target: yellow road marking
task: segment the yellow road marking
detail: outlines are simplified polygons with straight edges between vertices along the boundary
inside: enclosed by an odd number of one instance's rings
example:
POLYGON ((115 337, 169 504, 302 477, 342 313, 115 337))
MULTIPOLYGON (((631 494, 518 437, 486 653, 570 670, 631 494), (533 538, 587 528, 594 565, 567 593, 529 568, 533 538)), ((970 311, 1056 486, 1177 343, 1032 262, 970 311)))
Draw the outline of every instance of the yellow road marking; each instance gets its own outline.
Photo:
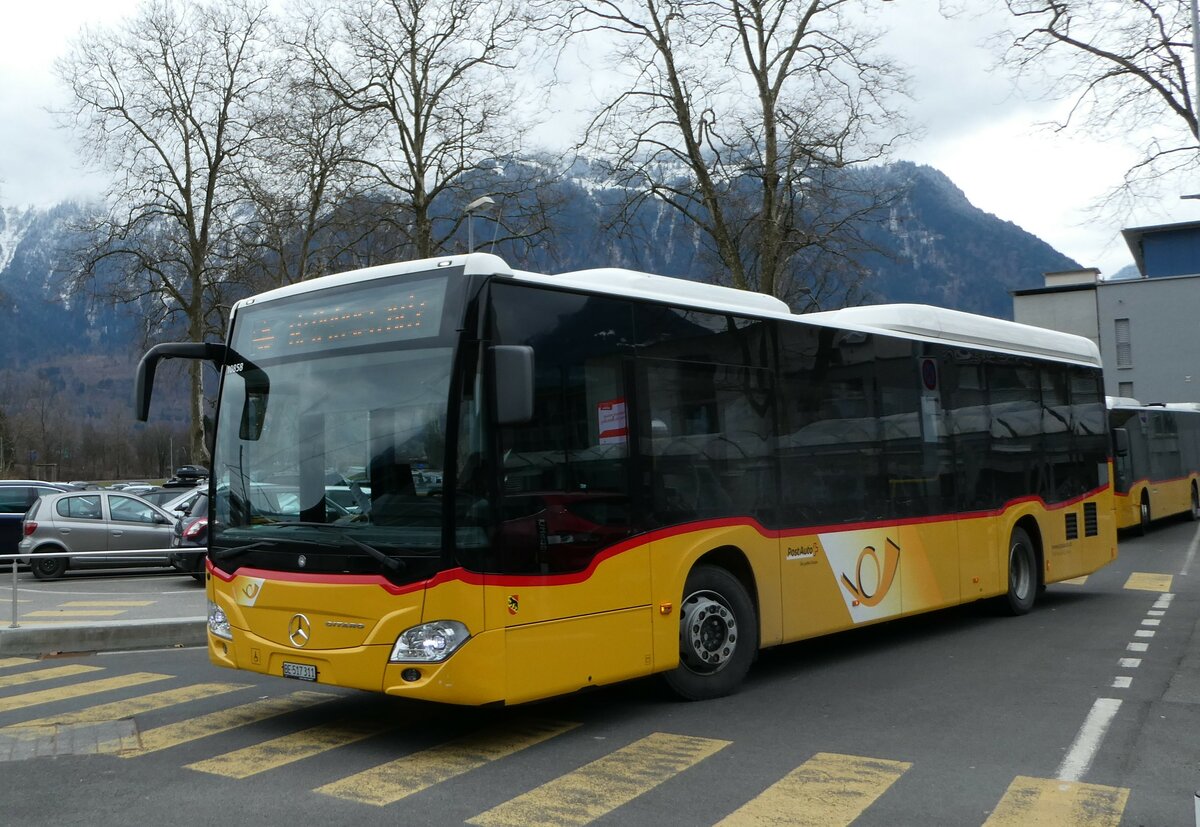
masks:
POLYGON ((14 657, 10 658, 0 658, 0 669, 9 668, 17 666, 32 664, 38 662, 34 659, 14 657))
POLYGON ((312 728, 184 766, 190 769, 230 778, 241 779, 359 741, 393 728, 390 724, 381 725, 376 721, 365 721, 360 718, 348 719, 312 728))
POLYGON ((579 723, 530 721, 525 723, 501 725, 399 759, 320 787, 315 791, 343 799, 384 806, 496 760, 503 758, 576 728, 579 723))
POLYGON ((832 827, 850 824, 911 767, 911 763, 848 755, 818 753, 761 794, 718 823, 727 827, 734 827, 775 825, 793 827, 832 827))
POLYGON ((1129 789, 1049 779, 1043 779, 1017 776, 985 824, 993 827, 1118 827, 1129 796, 1129 789))
POLYGON ((46 610, 34 611, 26 613, 21 617, 28 618, 48 618, 53 617, 57 618, 74 617, 109 617, 119 615, 125 613, 125 609, 104 610, 100 609, 92 609, 88 610, 46 610))
MULTIPOLYGON (((128 699, 94 706, 68 713, 62 713, 24 722, 18 726, 25 727, 102 723, 131 717, 135 715, 223 694, 248 687, 244 684, 206 683, 152 693, 128 699)), ((163 675, 154 679, 171 677, 163 675)), ((6 726, 0 732, 8 731, 6 726)))
POLYGON ((0 713, 52 702, 76 698, 95 693, 131 687, 171 678, 172 676, 163 674, 138 672, 118 677, 80 683, 65 687, 28 693, 0 699, 0 713))
POLYGON ((141 745, 139 751, 123 753, 121 757, 132 757, 169 748, 233 729, 329 701, 339 697, 334 694, 300 691, 284 697, 264 699, 228 709, 219 710, 180 722, 147 730, 141 733, 141 745))
POLYGON ((60 606, 77 608, 88 607, 141 607, 153 605, 157 602, 153 600, 143 601, 70 601, 59 604, 60 606))
POLYGON ((1078 585, 1082 585, 1086 584, 1088 577, 1087 575, 1079 577, 1064 580, 1059 582, 1063 584, 1078 585))
POLYGON ((0 689, 37 682, 78 675, 98 671, 103 671, 102 667, 82 665, 68 665, 49 668, 0 677, 0 689))
POLYGON ((1173 576, 1165 574, 1140 573, 1135 572, 1130 575, 1124 586, 1125 589, 1140 590, 1159 592, 1169 592, 1173 582, 1173 576))
POLYGON ((504 827, 571 827, 588 824, 652 789, 729 745, 729 741, 659 733, 655 733, 469 820, 469 824, 504 827))

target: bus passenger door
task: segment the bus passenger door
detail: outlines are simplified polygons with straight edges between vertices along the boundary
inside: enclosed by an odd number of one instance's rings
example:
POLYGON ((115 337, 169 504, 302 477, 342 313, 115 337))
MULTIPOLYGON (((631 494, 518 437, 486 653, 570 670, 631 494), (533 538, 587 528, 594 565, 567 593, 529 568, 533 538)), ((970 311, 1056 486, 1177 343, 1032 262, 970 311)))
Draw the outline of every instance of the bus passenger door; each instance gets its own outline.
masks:
POLYGON ((647 545, 636 542, 635 505, 631 485, 629 415, 631 397, 628 378, 632 341, 632 311, 627 303, 609 298, 561 293, 525 286, 494 284, 491 340, 497 345, 526 345, 534 350, 534 414, 528 423, 499 426, 493 460, 498 470, 492 481, 490 546, 485 611, 488 630, 504 630, 508 701, 518 702, 647 674, 652 664, 649 561, 647 545))

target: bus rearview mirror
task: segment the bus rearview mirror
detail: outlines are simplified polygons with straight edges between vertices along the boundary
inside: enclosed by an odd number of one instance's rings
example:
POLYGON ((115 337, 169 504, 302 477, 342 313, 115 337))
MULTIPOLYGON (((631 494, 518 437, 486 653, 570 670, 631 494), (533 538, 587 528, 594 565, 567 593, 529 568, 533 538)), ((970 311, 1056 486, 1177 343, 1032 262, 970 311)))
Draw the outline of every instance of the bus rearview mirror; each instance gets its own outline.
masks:
POLYGON ((513 425, 527 423, 533 419, 534 397, 533 383, 534 365, 534 352, 532 347, 523 345, 497 345, 489 348, 493 368, 494 396, 497 421, 499 425, 513 425))
POLYGON ((1115 451, 1118 456, 1124 456, 1128 455, 1130 446, 1128 431, 1123 428, 1118 428, 1113 430, 1113 434, 1115 451))

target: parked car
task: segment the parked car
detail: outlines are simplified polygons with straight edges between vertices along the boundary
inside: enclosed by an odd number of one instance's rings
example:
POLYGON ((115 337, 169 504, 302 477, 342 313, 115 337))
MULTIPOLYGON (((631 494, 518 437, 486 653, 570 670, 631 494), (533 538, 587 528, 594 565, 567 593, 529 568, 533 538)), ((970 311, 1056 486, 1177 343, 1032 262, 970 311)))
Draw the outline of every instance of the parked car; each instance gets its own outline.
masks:
POLYGON ((160 490, 137 495, 142 498, 162 508, 173 515, 177 515, 187 511, 198 496, 207 488, 195 487, 185 491, 164 488, 160 490))
POLYGON ((170 566, 168 555, 172 528, 176 520, 170 513, 136 496, 120 491, 103 491, 86 492, 74 491, 44 495, 34 503, 25 516, 19 553, 25 555, 36 578, 45 580, 61 577, 69 567, 170 566), (131 552, 144 552, 136 554, 99 554, 83 556, 38 556, 58 552, 131 552))
POLYGON ((172 488, 193 487, 208 477, 208 469, 198 465, 185 465, 176 469, 173 476, 162 485, 166 488, 172 488))
POLYGON ((172 549, 169 555, 170 562, 179 570, 189 574, 203 584, 205 577, 205 557, 207 549, 208 505, 208 494, 201 492, 173 528, 171 543, 172 549))
MULTIPOLYGON (((22 524, 25 514, 41 495, 58 493, 69 490, 67 486, 39 481, 19 480, 0 481, 0 554, 16 554, 22 535, 22 524)), ((0 570, 10 570, 8 562, 0 562, 0 570)))

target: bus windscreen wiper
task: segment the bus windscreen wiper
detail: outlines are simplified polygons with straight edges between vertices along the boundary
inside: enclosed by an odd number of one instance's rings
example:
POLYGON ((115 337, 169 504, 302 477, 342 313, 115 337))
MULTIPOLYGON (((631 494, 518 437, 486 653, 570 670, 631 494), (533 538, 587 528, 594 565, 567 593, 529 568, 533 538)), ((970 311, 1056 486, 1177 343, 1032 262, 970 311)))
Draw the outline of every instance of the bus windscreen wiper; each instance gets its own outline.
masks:
MULTIPOLYGON (((335 524, 301 521, 283 521, 272 525, 272 528, 280 528, 290 526, 313 528, 333 529, 339 531, 338 539, 355 546, 362 550, 390 571, 396 574, 402 574, 407 568, 407 564, 402 560, 392 556, 349 535, 342 532, 341 527, 335 524)), ((306 542, 310 544, 320 544, 313 541, 294 541, 290 540, 287 542, 306 542)))
MULTIPOLYGON (((210 557, 216 560, 227 560, 247 552, 261 548, 280 546, 282 541, 272 540, 260 540, 249 543, 224 549, 218 549, 210 552, 210 557)), ((299 544, 311 546, 320 544, 311 541, 290 539, 286 541, 289 545, 299 544)))
POLYGON ((257 541, 224 549, 218 549, 210 552, 210 557, 216 560, 226 560, 240 555, 246 552, 260 548, 278 546, 279 542, 266 540, 267 541, 257 541))

